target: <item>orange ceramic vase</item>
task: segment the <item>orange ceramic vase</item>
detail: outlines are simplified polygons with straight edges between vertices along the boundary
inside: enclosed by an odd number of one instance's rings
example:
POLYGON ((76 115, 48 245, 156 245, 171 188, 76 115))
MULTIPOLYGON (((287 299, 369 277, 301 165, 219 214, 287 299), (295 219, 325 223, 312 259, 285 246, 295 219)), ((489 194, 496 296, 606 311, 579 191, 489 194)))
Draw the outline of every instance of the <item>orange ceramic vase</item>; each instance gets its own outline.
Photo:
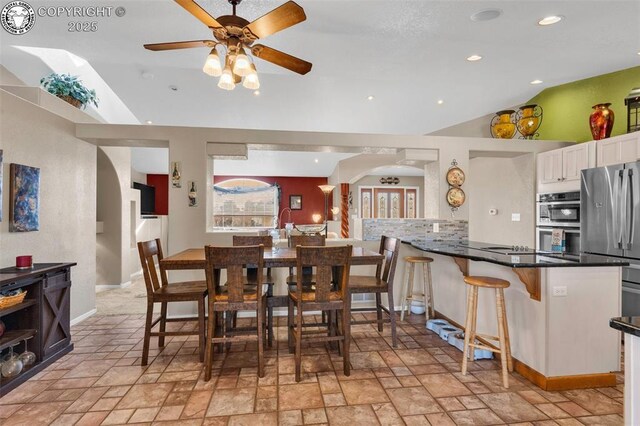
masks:
POLYGON ((593 110, 590 115, 589 120, 590 129, 594 140, 599 140, 610 137, 614 123, 614 112, 609 107, 611 103, 603 103, 592 106, 593 110))

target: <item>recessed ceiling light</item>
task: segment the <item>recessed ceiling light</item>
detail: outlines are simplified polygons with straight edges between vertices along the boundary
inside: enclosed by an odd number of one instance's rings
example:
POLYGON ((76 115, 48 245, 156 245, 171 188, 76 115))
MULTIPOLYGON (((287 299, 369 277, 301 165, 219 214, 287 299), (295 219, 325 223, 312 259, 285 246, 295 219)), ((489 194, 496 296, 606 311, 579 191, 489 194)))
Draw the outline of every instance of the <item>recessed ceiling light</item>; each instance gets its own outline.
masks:
POLYGON ((437 104, 441 105, 445 102, 441 99, 437 101, 437 104))
POLYGON ((372 95, 370 95, 366 98, 370 101, 372 101, 374 98, 374 96, 372 95))
POLYGON ((150 120, 148 120, 147 119, 146 124, 150 124, 149 125, 154 123, 150 120))
POLYGON ((543 83, 543 81, 538 79, 531 81, 530 84, 535 85, 537 85, 543 83))
POLYGON ((563 17, 559 15, 551 15, 553 16, 549 16, 545 17, 538 21, 538 25, 545 26, 555 24, 559 22, 563 19, 563 17))
POLYGON ((320 162, 319 161, 318 158, 315 158, 314 161, 316 163, 320 162))
POLYGON ((174 85, 170 85, 169 88, 170 90, 174 91, 178 91, 178 87, 174 85))
POLYGON ((254 96, 258 96, 260 95, 260 91, 259 90, 255 90, 253 93, 254 96))
POLYGON ((478 12, 474 14, 470 17, 472 21, 479 22, 487 21, 495 19, 502 15, 502 9, 497 9, 491 8, 493 9, 486 9, 478 12))
POLYGON ((466 58, 466 60, 471 62, 478 61, 482 59, 482 56, 474 54, 466 58))

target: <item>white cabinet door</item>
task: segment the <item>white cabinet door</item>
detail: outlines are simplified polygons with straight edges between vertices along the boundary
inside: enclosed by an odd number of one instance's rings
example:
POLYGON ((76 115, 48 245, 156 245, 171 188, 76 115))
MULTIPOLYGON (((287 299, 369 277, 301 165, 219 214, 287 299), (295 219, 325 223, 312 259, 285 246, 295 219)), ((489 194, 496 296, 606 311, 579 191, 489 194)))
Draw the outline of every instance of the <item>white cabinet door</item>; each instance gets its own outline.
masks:
POLYGON ((563 167, 562 150, 554 150, 538 154, 538 167, 539 173, 538 178, 539 182, 544 184, 549 183, 554 183, 562 180, 563 167))
POLYGON ((589 158, 590 158, 589 151, 592 146, 592 142, 587 143, 582 143, 577 145, 562 149, 563 153, 563 177, 565 181, 579 180, 581 175, 581 170, 586 169, 590 167, 594 167, 595 165, 590 164, 589 158))
POLYGON ((624 135, 597 141, 597 166, 600 167, 637 161, 639 152, 638 149, 638 136, 634 134, 624 135))

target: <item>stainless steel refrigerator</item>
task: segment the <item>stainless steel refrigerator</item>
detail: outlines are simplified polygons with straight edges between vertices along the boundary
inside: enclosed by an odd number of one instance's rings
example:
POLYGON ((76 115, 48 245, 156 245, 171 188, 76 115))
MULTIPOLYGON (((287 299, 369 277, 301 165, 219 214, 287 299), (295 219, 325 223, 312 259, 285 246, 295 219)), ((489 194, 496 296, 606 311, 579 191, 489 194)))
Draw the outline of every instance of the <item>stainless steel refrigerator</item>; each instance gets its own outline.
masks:
POLYGON ((625 258, 632 264, 628 267, 623 268, 622 297, 622 315, 640 316, 640 162, 583 170, 581 178, 581 251, 585 252, 625 258))

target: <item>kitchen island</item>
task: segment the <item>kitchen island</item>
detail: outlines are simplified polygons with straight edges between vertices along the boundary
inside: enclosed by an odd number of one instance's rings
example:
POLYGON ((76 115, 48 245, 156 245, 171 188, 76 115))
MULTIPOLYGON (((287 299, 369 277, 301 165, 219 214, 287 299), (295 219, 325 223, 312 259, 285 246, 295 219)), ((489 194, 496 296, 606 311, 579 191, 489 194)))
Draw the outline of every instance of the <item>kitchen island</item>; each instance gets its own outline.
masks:
POLYGON ((625 425, 635 425, 640 424, 640 317, 620 317, 618 318, 612 318, 610 322, 611 327, 624 333, 625 352, 624 356, 625 358, 624 419, 625 425))
MULTIPOLYGON (((425 252, 435 259, 432 267, 435 305, 437 315, 459 326, 465 323, 466 305, 466 288, 461 275, 481 275, 505 279, 512 283, 505 293, 512 352, 516 371, 545 390, 557 390, 616 385, 615 372, 620 369, 620 335, 608 326, 610 317, 620 316, 621 267, 628 265, 624 260, 588 254, 576 256, 536 252, 525 248, 461 240, 455 241, 422 241, 415 239, 403 246, 403 256, 425 252)), ((493 292, 481 291, 479 297, 478 332, 497 335, 496 311, 493 292)))

